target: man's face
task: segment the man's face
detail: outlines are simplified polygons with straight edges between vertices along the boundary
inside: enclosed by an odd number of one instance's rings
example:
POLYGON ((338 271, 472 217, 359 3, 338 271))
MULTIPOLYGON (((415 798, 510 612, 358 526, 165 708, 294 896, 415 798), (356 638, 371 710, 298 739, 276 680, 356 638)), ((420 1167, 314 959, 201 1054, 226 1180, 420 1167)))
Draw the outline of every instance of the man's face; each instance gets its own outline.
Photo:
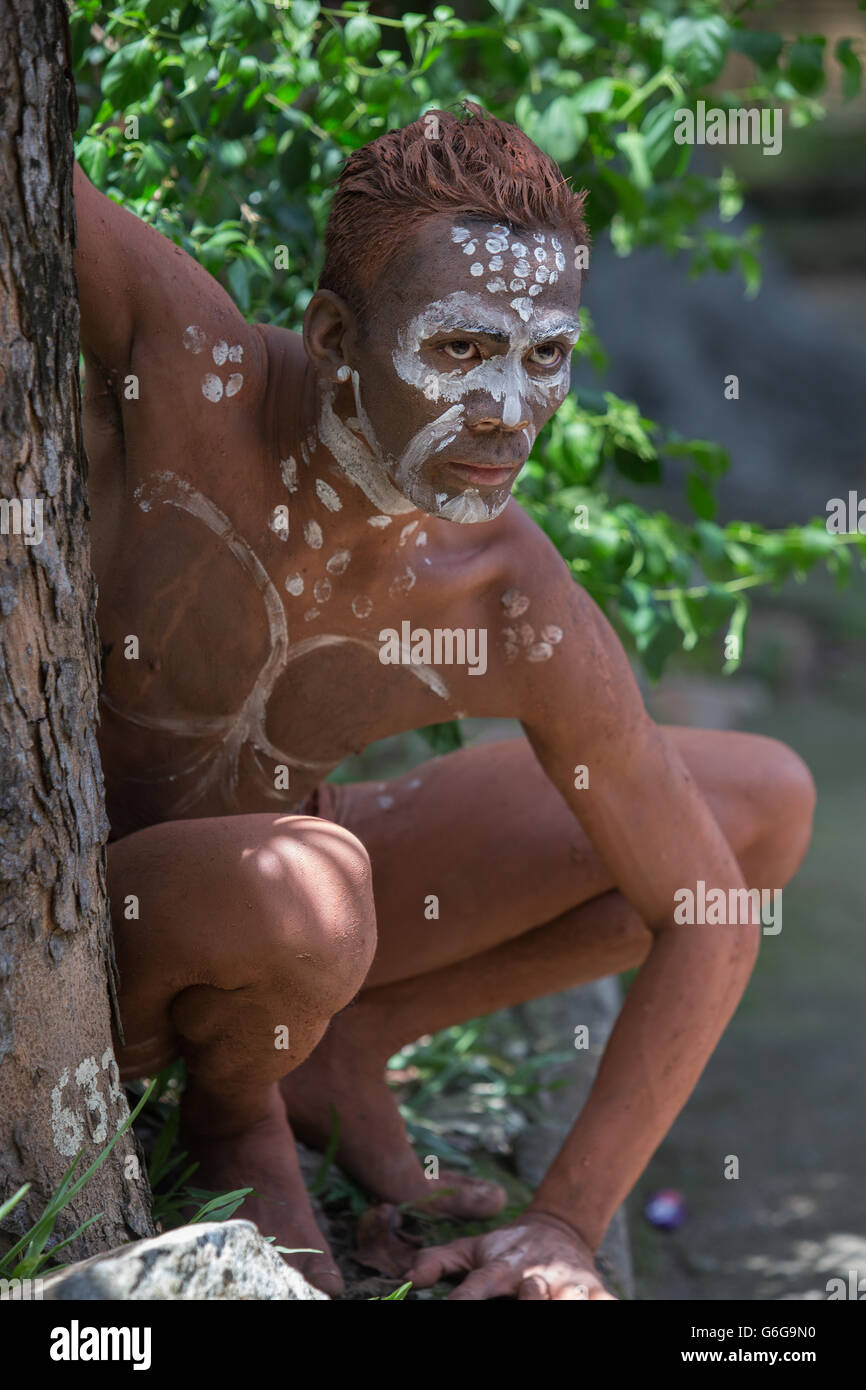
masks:
POLYGON ((408 255, 383 273, 368 301, 368 332, 346 352, 352 376, 326 403, 333 439, 338 422, 356 446, 363 440, 372 456, 370 461, 409 503, 429 514, 460 522, 486 521, 505 507, 514 481, 530 452, 537 433, 560 405, 569 388, 571 352, 578 336, 579 271, 574 266, 574 245, 569 235, 542 230, 517 233, 502 224, 447 216, 429 220, 414 238, 408 255))

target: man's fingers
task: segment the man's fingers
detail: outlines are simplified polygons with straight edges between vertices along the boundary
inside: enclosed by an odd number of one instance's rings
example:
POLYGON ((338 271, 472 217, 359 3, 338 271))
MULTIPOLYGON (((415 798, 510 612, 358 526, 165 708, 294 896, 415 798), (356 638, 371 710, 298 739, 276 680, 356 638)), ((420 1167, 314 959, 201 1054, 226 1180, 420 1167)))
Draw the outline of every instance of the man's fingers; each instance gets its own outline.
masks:
POLYGON ((518 1300, 549 1300, 550 1292, 546 1281, 538 1274, 531 1274, 522 1280, 518 1290, 518 1300))
POLYGON ((492 1261, 479 1269, 473 1270, 454 1292, 450 1294, 447 1301, 477 1301, 513 1294, 516 1288, 517 1280, 514 1268, 504 1261, 492 1261))
POLYGON ((474 1237, 464 1237, 443 1246, 431 1247, 420 1251, 417 1258, 405 1277, 418 1287, 423 1288, 430 1287, 445 1275, 461 1272, 472 1268, 474 1237))

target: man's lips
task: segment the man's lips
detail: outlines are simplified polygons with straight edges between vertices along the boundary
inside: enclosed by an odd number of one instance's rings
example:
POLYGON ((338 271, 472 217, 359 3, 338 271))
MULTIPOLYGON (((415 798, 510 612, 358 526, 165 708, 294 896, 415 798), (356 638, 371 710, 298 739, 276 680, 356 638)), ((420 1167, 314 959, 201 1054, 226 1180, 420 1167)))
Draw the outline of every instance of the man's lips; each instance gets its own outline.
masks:
POLYGON ((445 466, 460 478, 464 482, 480 488, 487 487, 491 488, 500 487, 510 479, 522 466, 520 462, 502 466, 494 465, 478 465, 448 460, 445 466))

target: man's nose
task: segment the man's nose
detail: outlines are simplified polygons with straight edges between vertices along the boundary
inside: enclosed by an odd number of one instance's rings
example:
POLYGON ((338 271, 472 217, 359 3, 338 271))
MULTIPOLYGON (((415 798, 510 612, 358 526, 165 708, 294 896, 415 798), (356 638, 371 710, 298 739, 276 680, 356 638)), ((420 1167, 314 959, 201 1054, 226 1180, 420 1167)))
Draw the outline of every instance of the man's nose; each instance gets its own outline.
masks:
POLYGON ((492 410, 466 422, 470 431, 485 433, 502 430, 509 432, 518 432, 530 426, 530 419, 528 415, 524 418, 514 421, 513 414, 522 414, 522 412, 515 412, 509 413, 505 406, 497 412, 492 410))

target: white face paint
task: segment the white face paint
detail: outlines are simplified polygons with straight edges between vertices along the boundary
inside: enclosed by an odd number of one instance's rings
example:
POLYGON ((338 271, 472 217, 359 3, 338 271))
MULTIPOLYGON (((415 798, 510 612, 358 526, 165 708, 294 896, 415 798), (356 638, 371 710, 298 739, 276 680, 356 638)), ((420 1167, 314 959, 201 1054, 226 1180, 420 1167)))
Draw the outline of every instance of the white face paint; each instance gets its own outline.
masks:
POLYGON ((445 401, 449 407, 417 432, 398 459, 384 454, 362 402, 360 375, 341 366, 339 379, 352 381, 356 414, 343 422, 334 409, 337 387, 329 383, 323 388, 319 436, 349 479, 362 489, 383 516, 368 519, 373 526, 387 524, 390 517, 416 508, 461 523, 484 522, 500 514, 510 498, 508 489, 482 495, 476 487, 466 487, 456 496, 435 488, 424 476, 425 465, 459 436, 464 426, 464 397, 480 392, 501 403, 501 421, 508 429, 527 419, 522 431, 529 453, 535 441, 537 408, 556 409, 566 395, 570 379, 570 352, 564 352, 557 372, 531 371, 527 358, 532 349, 557 337, 573 347, 581 330, 576 315, 541 305, 540 295, 558 276, 550 267, 551 260, 562 255, 557 239, 536 231, 531 249, 501 224, 493 224, 484 236, 457 225, 451 229, 451 241, 472 259, 470 274, 479 279, 499 270, 477 292, 459 291, 429 305, 400 330, 392 358, 398 376, 433 402, 445 401), (423 343, 432 336, 453 330, 455 338, 482 333, 507 344, 507 351, 490 353, 476 367, 441 370, 423 359, 423 343), (506 305, 496 295, 516 295, 506 305))

